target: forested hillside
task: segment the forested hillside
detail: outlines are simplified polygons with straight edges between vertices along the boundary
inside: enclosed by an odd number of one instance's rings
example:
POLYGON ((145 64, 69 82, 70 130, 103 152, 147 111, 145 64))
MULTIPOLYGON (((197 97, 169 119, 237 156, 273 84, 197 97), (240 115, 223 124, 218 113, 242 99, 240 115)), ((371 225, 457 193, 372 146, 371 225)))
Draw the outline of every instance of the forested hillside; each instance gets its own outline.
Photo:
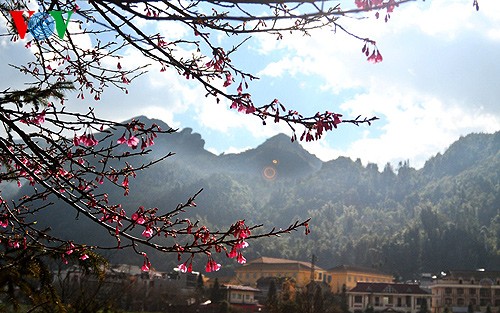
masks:
MULTIPOLYGON (((252 243, 246 254, 247 260, 262 255, 267 256, 308 260, 315 254, 319 266, 327 268, 342 264, 377 267, 405 279, 413 278, 417 273, 454 269, 486 268, 500 270, 500 132, 493 134, 472 134, 459 139, 445 153, 437 155, 428 160, 422 169, 416 170, 404 160, 396 166, 388 164, 381 170, 374 164, 363 165, 360 161, 343 157, 327 162, 322 162, 284 135, 275 136, 254 149, 242 153, 217 156, 205 150, 203 138, 189 129, 157 139, 152 157, 174 151, 176 155, 144 172, 131 182, 131 194, 123 201, 123 192, 114 190, 110 197, 111 201, 120 201, 126 210, 136 210, 139 205, 163 208, 173 207, 200 189, 204 189, 189 217, 193 220, 200 219, 212 227, 224 226, 242 217, 250 223, 264 223, 266 229, 276 226, 283 227, 296 220, 311 217, 311 234, 296 233, 279 238, 268 238, 252 243)), ((60 207, 48 210, 45 223, 50 220, 54 231, 64 234, 74 232, 98 242, 114 241, 109 235, 64 208, 60 207)), ((153 254, 152 261, 156 267, 166 269, 177 264, 176 257, 153 254)), ((119 254, 106 255, 116 262, 134 262, 134 257, 127 258, 119 254)), ((227 262, 226 271, 235 265, 221 257, 220 261, 227 262)), ((155 120, 166 130, 168 125, 155 120)), ((137 159, 138 163, 148 162, 143 159, 137 159)))

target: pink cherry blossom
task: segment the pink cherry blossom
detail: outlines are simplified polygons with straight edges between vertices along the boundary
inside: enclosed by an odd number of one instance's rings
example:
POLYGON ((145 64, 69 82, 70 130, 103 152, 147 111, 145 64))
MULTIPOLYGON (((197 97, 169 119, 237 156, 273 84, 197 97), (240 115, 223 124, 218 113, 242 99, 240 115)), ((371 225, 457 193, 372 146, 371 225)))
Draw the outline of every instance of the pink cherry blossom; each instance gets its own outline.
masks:
POLYGON ((147 238, 151 238, 153 235, 153 229, 148 226, 147 226, 143 232, 142 231, 142 236, 146 237, 147 238))
POLYGON ((187 261, 183 263, 178 266, 178 269, 183 273, 189 272, 190 274, 192 271, 192 262, 188 262, 190 263, 188 264, 187 265, 188 261, 187 261))
POLYGON ((128 176, 126 176, 123 181, 121 185, 126 188, 128 188, 129 184, 129 181, 128 176))
POLYGON ((241 264, 245 264, 246 262, 246 258, 241 254, 243 253, 239 252, 237 258, 237 262, 241 264))
POLYGON ((333 114, 333 124, 336 129, 338 127, 336 126, 342 122, 342 121, 340 117, 343 115, 337 114, 333 114))
POLYGON ((71 242, 70 242, 67 249, 65 253, 68 255, 72 254, 74 251, 73 249, 75 248, 74 244, 71 242))
POLYGON ((117 141, 118 144, 122 144, 126 142, 127 142, 127 140, 125 136, 125 134, 123 134, 117 141))
POLYGON ((7 228, 9 224, 9 222, 6 216, 4 216, 0 221, 0 226, 4 228, 7 228))
POLYGON ((178 268, 180 272, 185 273, 187 272, 187 267, 186 263, 183 263, 179 265, 178 264, 178 268))
POLYGON ((234 247, 237 249, 241 249, 245 248, 249 246, 248 242, 244 241, 239 241, 241 242, 236 243, 234 247))
POLYGON ((221 266, 221 264, 219 264, 214 260, 210 257, 209 258, 205 268, 206 272, 212 272, 220 270, 221 266))
POLYGON ((137 212, 132 214, 131 219, 136 222, 136 223, 141 225, 144 224, 145 220, 140 214, 139 216, 139 212, 138 214, 137 212))
POLYGON ((229 257, 227 258, 234 258, 238 255, 238 251, 234 245, 231 250, 227 256, 229 257))
POLYGON ((131 136, 127 141, 127 145, 132 148, 135 149, 139 143, 139 139, 137 137, 133 136, 131 136))
POLYGON ((35 117, 35 118, 31 121, 35 124, 39 125, 45 122, 45 117, 46 113, 44 109, 42 112, 35 117))
POLYGON ((233 81, 231 73, 227 72, 229 73, 224 74, 226 75, 226 79, 223 85, 223 87, 227 87, 231 85, 232 83, 232 79, 233 81))
POLYGON ((81 255, 79 259, 83 261, 87 260, 89 257, 86 253, 85 253, 81 255))

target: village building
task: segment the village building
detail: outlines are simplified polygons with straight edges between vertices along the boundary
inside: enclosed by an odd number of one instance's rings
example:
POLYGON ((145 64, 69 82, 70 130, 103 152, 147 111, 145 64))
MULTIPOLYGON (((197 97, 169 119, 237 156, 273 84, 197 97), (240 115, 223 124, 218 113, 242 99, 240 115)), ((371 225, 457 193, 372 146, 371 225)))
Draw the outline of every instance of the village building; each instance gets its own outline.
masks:
POLYGON ((261 311, 263 306, 259 304, 258 299, 257 301, 256 296, 260 293, 259 289, 247 286, 235 285, 225 285, 221 288, 225 291, 226 301, 230 304, 232 308, 236 308, 240 312, 257 312, 261 311))
POLYGON ((392 275, 384 273, 376 269, 356 266, 346 265, 342 265, 332 268, 327 271, 327 275, 332 279, 328 282, 331 288, 332 292, 337 293, 341 293, 345 285, 347 291, 355 287, 358 282, 387 283, 392 283, 394 280, 392 275))
POLYGON ((448 312, 458 313, 487 312, 489 307, 490 312, 495 313, 500 312, 500 271, 488 271, 480 270, 470 271, 454 271, 442 272, 440 276, 435 278, 433 283, 430 287, 432 291, 432 313, 443 313, 448 312))
POLYGON ((349 311, 353 313, 358 313, 367 312, 367 309, 373 309, 373 312, 388 312, 411 313, 417 313, 423 308, 429 308, 431 301, 431 294, 421 288, 416 284, 389 283, 367 282, 358 282, 355 287, 348 291, 348 299, 349 311))
POLYGON ((299 289, 305 286, 312 280, 320 282, 324 280, 326 281, 331 280, 328 276, 325 270, 308 262, 266 257, 260 257, 247 263, 242 266, 235 269, 236 274, 235 281, 239 284, 255 287, 258 279, 266 277, 283 277, 292 278, 299 289))

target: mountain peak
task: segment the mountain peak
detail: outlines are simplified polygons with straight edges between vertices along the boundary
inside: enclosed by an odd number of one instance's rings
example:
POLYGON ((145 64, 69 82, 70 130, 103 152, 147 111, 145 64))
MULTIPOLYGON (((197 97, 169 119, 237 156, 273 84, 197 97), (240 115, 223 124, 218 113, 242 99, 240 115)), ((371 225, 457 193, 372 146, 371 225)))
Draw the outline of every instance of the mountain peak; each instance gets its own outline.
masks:
POLYGON ((243 171, 251 171, 260 173, 264 169, 269 169, 276 174, 277 177, 298 177, 310 174, 318 170, 321 166, 322 162, 318 158, 307 151, 297 142, 292 142, 289 136, 281 133, 266 140, 257 147, 238 154, 228 155, 223 156, 224 164, 230 164, 234 170, 243 171))
POLYGON ((276 135, 267 139, 264 143, 269 142, 283 142, 292 143, 291 139, 288 135, 281 133, 280 133, 276 135))
POLYGON ((171 128, 168 124, 163 121, 159 119, 153 118, 148 118, 147 116, 141 115, 140 115, 127 120, 122 123, 128 123, 132 121, 133 120, 139 121, 143 123, 147 126, 151 126, 149 125, 154 124, 158 125, 161 129, 161 130, 166 131, 170 129, 171 128))

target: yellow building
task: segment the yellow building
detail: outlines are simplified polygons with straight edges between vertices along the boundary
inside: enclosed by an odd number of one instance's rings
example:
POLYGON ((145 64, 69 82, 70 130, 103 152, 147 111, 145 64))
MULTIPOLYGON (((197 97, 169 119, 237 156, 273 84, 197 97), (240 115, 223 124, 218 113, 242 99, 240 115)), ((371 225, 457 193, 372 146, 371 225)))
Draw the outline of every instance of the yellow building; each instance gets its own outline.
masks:
POLYGON ((393 283, 393 276, 389 274, 386 274, 374 269, 354 266, 345 265, 341 265, 330 269, 327 271, 327 275, 332 278, 329 284, 332 291, 336 293, 340 293, 345 284, 347 291, 355 287, 358 282, 366 282, 389 283, 393 283))
POLYGON ((310 262, 306 262, 268 257, 261 257, 247 263, 239 268, 235 269, 237 282, 244 285, 255 286, 258 279, 264 277, 288 277, 294 279, 298 288, 302 287, 308 284, 311 279, 311 272, 314 272, 314 281, 328 281, 327 273, 324 269, 314 266, 314 270, 310 262))

